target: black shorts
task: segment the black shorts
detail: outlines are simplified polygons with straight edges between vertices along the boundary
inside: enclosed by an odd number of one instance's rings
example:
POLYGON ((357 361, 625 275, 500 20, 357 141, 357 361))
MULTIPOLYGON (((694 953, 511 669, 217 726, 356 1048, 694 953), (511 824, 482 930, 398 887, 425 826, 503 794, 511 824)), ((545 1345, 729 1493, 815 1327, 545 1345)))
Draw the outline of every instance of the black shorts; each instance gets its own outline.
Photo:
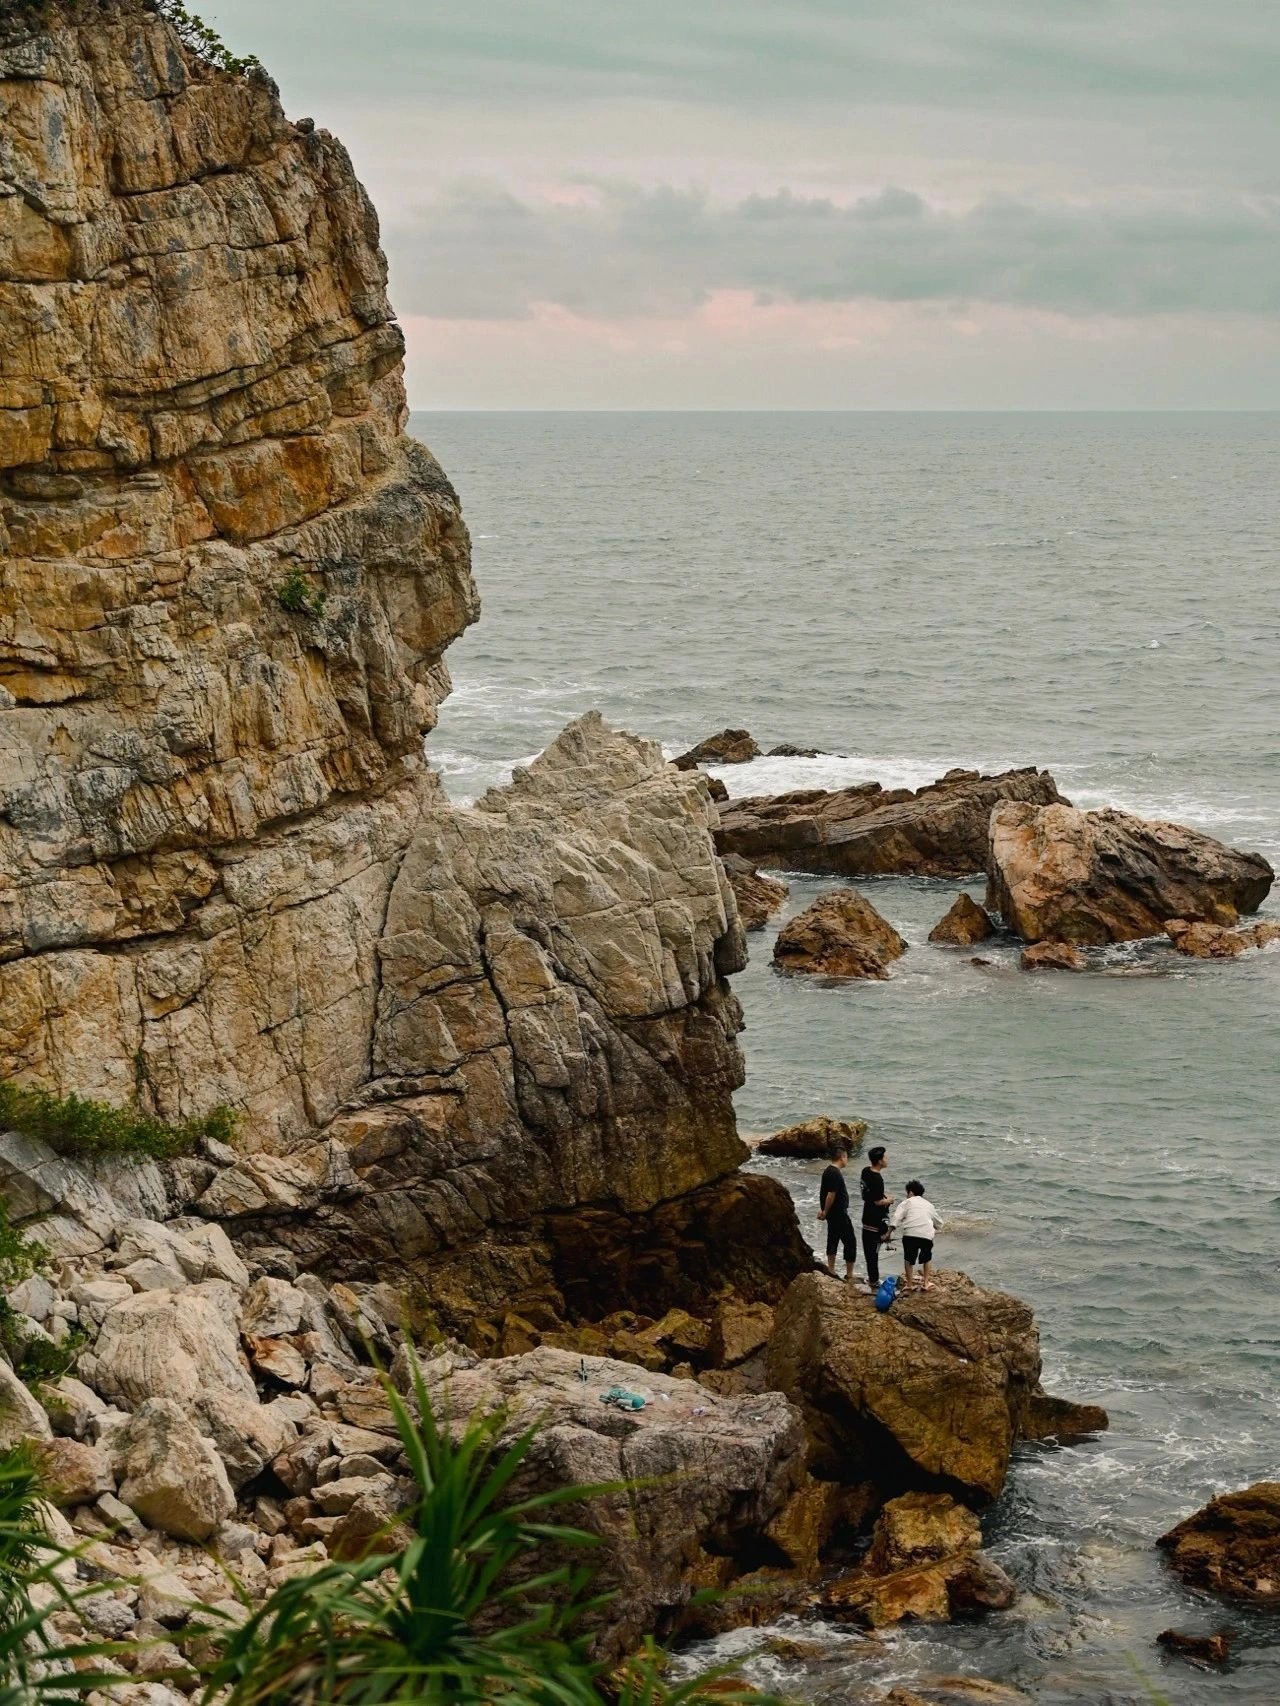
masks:
POLYGON ((933 1255, 933 1240, 908 1236, 903 1237, 903 1252, 906 1265, 914 1265, 918 1263, 931 1263, 933 1255))
POLYGON ((842 1244, 846 1262, 854 1263, 856 1251, 856 1243, 853 1225, 850 1217, 846 1211, 843 1215, 833 1217, 829 1216, 827 1222, 827 1251, 828 1259, 834 1258, 838 1249, 842 1244))

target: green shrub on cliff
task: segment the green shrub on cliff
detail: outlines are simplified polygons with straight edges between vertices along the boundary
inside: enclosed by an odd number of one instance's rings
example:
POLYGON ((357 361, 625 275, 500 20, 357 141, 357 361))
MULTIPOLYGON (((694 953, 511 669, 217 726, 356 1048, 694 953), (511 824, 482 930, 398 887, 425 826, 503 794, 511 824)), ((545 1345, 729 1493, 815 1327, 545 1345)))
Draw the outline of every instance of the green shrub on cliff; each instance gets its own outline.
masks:
POLYGON ((263 71, 260 61, 253 55, 240 56, 234 55, 214 30, 178 0, 0 0, 0 39, 13 31, 34 31, 51 27, 61 15, 77 22, 90 22, 95 11, 101 14, 126 11, 156 13, 171 25, 184 45, 206 62, 235 77, 263 71))
POLYGON ((254 55, 240 56, 233 55, 218 34, 197 15, 191 12, 178 0, 157 0, 155 10, 172 25, 184 45, 205 60, 231 75, 244 75, 254 70, 261 70, 260 61, 254 55))
POLYGON ((103 1102, 73 1094, 61 1098, 44 1089, 20 1086, 0 1079, 0 1131, 13 1130, 42 1141, 61 1154, 79 1157, 126 1155, 163 1159, 189 1153, 203 1136, 227 1143, 234 1135, 237 1117, 233 1109, 219 1104, 206 1115, 171 1124, 137 1110, 121 1110, 103 1102))
MULTIPOLYGON (((555 1507, 619 1489, 570 1486, 506 1502, 536 1437, 536 1426, 502 1446, 503 1413, 475 1417, 458 1436, 436 1420, 420 1371, 414 1366, 414 1392, 420 1423, 390 1383, 386 1392, 419 1493, 416 1507, 401 1514, 408 1541, 397 1555, 327 1563, 314 1573, 285 1583, 240 1627, 225 1634, 202 1699, 211 1706, 389 1706, 393 1702, 428 1702, 437 1706, 601 1706, 605 1697, 624 1706, 683 1706, 711 1696, 705 1677, 673 1688, 661 1677, 662 1655, 652 1648, 618 1671, 591 1657, 587 1615, 607 1605, 607 1596, 591 1596, 593 1569, 562 1560, 597 1543, 594 1536, 553 1523, 555 1507)), ((736 1697, 721 1673, 716 1676, 715 1700, 722 1706, 736 1697)))

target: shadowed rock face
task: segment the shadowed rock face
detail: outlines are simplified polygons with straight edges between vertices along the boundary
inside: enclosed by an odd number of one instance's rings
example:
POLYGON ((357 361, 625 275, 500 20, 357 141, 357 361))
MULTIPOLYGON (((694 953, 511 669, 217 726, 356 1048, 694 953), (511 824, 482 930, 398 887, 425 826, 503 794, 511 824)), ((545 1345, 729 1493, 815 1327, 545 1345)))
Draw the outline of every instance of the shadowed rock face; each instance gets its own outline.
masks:
MULTIPOLYGON (((706 778, 671 771, 657 748, 583 719, 512 785, 462 812, 449 806, 420 748, 448 686, 443 652, 479 610, 457 498, 433 458, 403 434, 402 340, 388 306, 375 217, 340 144, 309 122, 289 123, 267 78, 225 75, 200 61, 143 5, 119 1, 74 15, 54 4, 48 30, 0 34, 1 173, 16 193, 0 196, 0 402, 0 1075, 186 1118, 224 1100, 241 1110, 243 1161, 213 1177, 188 1170, 168 1202, 227 1221, 244 1241, 294 1245, 308 1264, 347 1274, 398 1266, 431 1278, 447 1325, 515 1298, 563 1301, 556 1279, 578 1209, 626 1221, 709 1189, 703 1220, 724 1219, 740 1188, 731 1092, 740 1080, 739 1012, 724 980, 746 957, 734 901, 714 854, 706 778)), ((777 1245, 758 1283, 776 1292, 807 1261, 797 1233, 777 1245)))
POLYGON ((876 782, 836 791, 808 790, 773 796, 736 799, 723 805, 716 843, 722 853, 738 854, 750 862, 799 871, 855 876, 893 874, 964 877, 986 868, 989 822, 993 807, 1004 801, 1056 802, 1060 797, 1050 773, 1026 768, 990 777, 959 769, 915 792, 905 789, 885 790, 876 782))

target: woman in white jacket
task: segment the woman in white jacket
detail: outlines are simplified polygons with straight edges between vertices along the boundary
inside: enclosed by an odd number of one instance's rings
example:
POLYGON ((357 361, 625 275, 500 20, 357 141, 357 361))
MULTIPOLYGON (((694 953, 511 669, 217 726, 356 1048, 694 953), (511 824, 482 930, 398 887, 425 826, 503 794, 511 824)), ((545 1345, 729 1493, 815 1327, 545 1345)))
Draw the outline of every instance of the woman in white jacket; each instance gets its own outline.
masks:
POLYGON ((943 1224, 942 1217, 924 1195, 924 1185, 916 1178, 907 1182, 905 1199, 893 1212, 893 1224, 902 1232, 905 1266, 904 1289, 933 1290, 930 1274, 935 1233, 943 1224), (918 1262, 921 1267, 922 1282, 915 1283, 913 1270, 918 1262))

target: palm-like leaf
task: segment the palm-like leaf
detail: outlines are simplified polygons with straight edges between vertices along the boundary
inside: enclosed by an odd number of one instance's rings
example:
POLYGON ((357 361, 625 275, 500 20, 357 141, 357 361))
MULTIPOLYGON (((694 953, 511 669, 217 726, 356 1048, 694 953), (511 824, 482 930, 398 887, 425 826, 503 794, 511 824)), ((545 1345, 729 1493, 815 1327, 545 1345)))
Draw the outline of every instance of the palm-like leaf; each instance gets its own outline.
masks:
POLYGON ((460 1431, 438 1421, 420 1369, 413 1363, 414 1410, 387 1381, 387 1396, 418 1491, 416 1505, 403 1516, 413 1534, 397 1556, 330 1562, 313 1573, 284 1583, 241 1627, 227 1631, 203 1699, 225 1706, 394 1706, 410 1702, 443 1706, 595 1706, 614 1695, 630 1706, 684 1706, 698 1697, 696 1681, 674 1689, 662 1681, 662 1655, 652 1648, 628 1665, 621 1686, 591 1654, 587 1616, 605 1606, 608 1596, 589 1596, 594 1571, 572 1561, 572 1552, 596 1545, 596 1536, 550 1521, 556 1509, 620 1487, 567 1487, 510 1497, 538 1434, 534 1427, 503 1443, 508 1418, 501 1411, 472 1418, 460 1431))

